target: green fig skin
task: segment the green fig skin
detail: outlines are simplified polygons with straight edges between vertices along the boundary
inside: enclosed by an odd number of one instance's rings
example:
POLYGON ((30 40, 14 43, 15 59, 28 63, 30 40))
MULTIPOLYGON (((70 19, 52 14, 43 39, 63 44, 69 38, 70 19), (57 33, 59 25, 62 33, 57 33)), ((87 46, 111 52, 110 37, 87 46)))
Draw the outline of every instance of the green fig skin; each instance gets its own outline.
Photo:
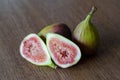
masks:
POLYGON ((84 20, 80 23, 78 24, 73 33, 73 37, 74 39, 73 40, 78 44, 81 49, 82 53, 86 55, 90 55, 96 53, 99 43, 99 36, 98 32, 96 28, 91 22, 91 18, 96 9, 94 8, 96 7, 92 7, 92 9, 85 19, 86 20, 84 20))
POLYGON ((56 33, 61 35, 69 39, 71 39, 72 38, 71 33, 71 31, 67 25, 63 23, 54 23, 56 24, 52 24, 45 27, 37 34, 45 41, 46 37, 46 34, 49 33, 56 33))

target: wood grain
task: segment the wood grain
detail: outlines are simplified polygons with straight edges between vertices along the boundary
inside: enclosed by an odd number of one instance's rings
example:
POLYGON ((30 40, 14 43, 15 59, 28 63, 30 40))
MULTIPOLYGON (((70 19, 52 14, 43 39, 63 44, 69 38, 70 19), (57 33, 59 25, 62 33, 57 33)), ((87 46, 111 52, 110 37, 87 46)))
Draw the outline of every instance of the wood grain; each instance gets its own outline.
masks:
POLYGON ((0 80, 120 80, 120 34, 120 19, 120 0, 0 0, 0 80), (19 47, 20 43, 24 37, 30 33, 38 33, 43 27, 56 22, 61 22, 65 23, 70 27, 72 31, 81 20, 83 20, 93 5, 95 5, 98 9, 92 20, 92 22, 96 25, 100 35, 101 41, 101 43, 98 52, 95 56, 87 57, 83 58, 78 64, 70 68, 64 69, 59 68, 55 69, 55 70, 48 67, 39 67, 31 64, 25 60, 21 57, 19 51, 19 47))

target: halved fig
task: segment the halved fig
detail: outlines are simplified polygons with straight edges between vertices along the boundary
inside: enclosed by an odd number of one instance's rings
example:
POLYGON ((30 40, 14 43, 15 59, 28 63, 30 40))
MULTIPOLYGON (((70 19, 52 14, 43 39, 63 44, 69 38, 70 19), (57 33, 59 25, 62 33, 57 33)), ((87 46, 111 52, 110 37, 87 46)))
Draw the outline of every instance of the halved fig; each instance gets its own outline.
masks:
POLYGON ((57 68, 56 67, 52 61, 51 62, 51 58, 49 54, 46 46, 42 39, 37 35, 33 33, 30 34, 24 38, 22 42, 21 41, 20 49, 20 53, 22 57, 33 64, 41 66, 49 66, 53 68, 57 68))
POLYGON ((57 65, 62 68, 67 68, 73 65, 74 65, 80 60, 81 56, 81 52, 78 46, 74 43, 68 39, 58 34, 52 33, 48 33, 46 36, 46 42, 48 50, 53 60, 56 64, 57 65))

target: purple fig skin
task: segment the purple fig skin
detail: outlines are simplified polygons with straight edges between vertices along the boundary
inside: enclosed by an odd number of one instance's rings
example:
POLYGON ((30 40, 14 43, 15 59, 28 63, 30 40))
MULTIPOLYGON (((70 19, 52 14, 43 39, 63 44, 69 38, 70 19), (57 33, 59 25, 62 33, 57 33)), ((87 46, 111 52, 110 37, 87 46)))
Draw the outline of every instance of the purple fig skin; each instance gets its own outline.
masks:
POLYGON ((62 23, 54 23, 56 24, 49 25, 42 29, 38 34, 45 42, 46 36, 46 34, 49 33, 54 33, 59 34, 71 40, 72 38, 71 39, 71 34, 72 34, 70 29, 66 24, 62 23))

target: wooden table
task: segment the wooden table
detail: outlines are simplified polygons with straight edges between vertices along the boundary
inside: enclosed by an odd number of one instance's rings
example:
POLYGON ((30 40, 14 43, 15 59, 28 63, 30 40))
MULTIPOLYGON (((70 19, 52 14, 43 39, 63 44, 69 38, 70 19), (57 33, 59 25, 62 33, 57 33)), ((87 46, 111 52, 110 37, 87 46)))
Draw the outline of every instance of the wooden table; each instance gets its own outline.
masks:
POLYGON ((0 0, 0 80, 120 80, 120 27, 120 0, 0 0), (100 46, 98 51, 96 55, 95 56, 87 57, 82 60, 76 65, 70 68, 64 69, 59 68, 55 69, 52 69, 48 67, 41 67, 33 65, 28 62, 21 57, 19 51, 19 47, 20 43, 24 37, 30 33, 37 33, 44 27, 50 24, 57 22, 62 22, 67 24, 71 29, 71 31, 73 31, 77 24, 82 20, 83 20, 90 10, 93 5, 97 6, 98 10, 93 17, 92 20, 99 32, 101 40, 100 46))

